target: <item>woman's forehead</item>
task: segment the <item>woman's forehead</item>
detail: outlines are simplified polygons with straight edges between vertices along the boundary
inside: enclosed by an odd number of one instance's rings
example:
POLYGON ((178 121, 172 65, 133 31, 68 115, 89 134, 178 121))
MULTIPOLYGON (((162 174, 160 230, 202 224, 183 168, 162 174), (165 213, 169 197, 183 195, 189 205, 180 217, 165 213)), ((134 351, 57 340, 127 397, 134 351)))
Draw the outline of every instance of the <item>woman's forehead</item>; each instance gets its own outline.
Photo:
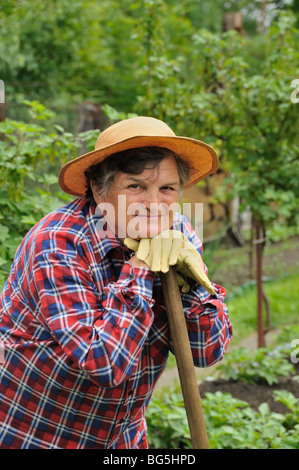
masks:
POLYGON ((158 163, 160 164, 154 166, 150 164, 145 167, 143 171, 137 174, 131 173, 127 173, 119 172, 119 179, 124 181, 143 182, 149 181, 152 182, 158 182, 162 180, 167 180, 169 184, 172 183, 174 184, 179 183, 179 178, 177 165, 175 159, 172 157, 166 157, 158 163))

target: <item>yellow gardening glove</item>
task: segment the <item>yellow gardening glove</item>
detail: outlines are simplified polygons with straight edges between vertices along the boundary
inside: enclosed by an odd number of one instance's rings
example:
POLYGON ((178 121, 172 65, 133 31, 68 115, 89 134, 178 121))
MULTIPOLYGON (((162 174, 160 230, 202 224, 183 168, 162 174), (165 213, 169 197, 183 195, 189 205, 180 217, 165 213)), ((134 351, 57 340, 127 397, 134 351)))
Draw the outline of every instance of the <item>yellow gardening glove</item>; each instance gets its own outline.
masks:
POLYGON ((136 256, 147 264, 153 272, 161 272, 165 273, 169 270, 169 266, 173 266, 177 272, 177 279, 179 284, 186 293, 189 289, 188 284, 181 275, 182 274, 198 282, 210 293, 214 295, 215 291, 209 280, 204 272, 202 260, 200 254, 182 232, 174 230, 165 230, 155 237, 142 239, 138 241, 128 238, 126 238, 124 242, 126 246, 136 252, 136 256))
POLYGON ((190 286, 184 277, 182 277, 176 270, 175 273, 178 285, 180 286, 183 293, 187 293, 190 289, 190 286))

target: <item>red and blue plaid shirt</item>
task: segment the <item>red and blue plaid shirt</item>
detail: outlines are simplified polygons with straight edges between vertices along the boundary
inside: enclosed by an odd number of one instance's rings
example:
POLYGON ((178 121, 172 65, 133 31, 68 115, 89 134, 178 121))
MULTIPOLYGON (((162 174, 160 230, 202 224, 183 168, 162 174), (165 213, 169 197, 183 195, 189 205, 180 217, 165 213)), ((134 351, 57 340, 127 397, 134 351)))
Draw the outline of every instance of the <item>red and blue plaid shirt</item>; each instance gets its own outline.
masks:
MULTIPOLYGON (((18 249, 0 299, 0 345, 4 362, 0 366, 0 448, 27 449, 147 448, 145 413, 156 383, 166 365, 168 354, 172 350, 166 313, 161 292, 160 280, 150 270, 133 267, 129 261, 131 253, 117 238, 97 238, 97 223, 101 218, 93 203, 88 203, 84 196, 49 214, 30 230, 18 249)), ((224 301, 225 289, 214 284, 217 294, 212 297, 198 284, 194 284, 190 291, 181 294, 195 366, 203 367, 211 365, 223 357, 232 335, 232 329, 224 301)), ((191 227, 183 216, 178 215, 173 227, 182 230, 201 252, 201 244, 191 227)))

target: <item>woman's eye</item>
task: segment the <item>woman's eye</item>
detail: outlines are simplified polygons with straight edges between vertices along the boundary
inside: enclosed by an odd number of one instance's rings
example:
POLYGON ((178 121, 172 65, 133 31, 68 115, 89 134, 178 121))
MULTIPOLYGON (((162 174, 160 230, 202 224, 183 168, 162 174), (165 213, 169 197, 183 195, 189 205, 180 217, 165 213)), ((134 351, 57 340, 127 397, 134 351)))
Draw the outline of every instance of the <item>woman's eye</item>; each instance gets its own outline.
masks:
POLYGON ((174 188, 169 186, 165 186, 161 188, 161 190, 166 191, 174 191, 174 188))
POLYGON ((140 185, 138 184, 131 184, 127 187, 130 189, 139 189, 140 187, 140 185))

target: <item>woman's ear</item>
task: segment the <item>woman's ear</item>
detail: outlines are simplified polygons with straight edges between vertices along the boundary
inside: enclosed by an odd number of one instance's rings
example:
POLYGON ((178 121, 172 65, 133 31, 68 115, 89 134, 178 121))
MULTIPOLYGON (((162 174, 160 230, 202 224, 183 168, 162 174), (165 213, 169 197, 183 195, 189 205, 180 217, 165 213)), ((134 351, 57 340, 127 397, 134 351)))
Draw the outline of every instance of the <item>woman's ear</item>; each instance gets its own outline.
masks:
POLYGON ((92 181, 90 181, 90 187, 93 195, 94 201, 97 203, 95 204, 99 204, 103 202, 103 198, 100 194, 100 192, 98 186, 92 181))

